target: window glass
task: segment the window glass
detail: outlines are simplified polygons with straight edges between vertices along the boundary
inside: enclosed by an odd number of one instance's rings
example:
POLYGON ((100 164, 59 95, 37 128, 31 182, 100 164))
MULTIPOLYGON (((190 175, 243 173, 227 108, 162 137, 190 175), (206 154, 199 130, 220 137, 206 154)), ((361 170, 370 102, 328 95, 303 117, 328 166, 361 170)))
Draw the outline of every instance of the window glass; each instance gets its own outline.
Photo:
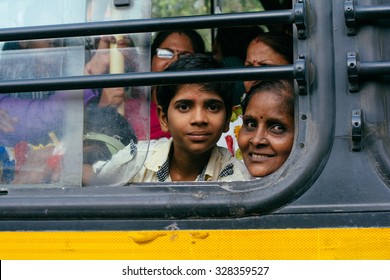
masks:
MULTIPOLYGON (((2 181, 6 183, 21 184, 60 183, 59 185, 79 185, 83 183, 82 176, 89 173, 83 171, 83 163, 110 180, 85 181, 85 185, 94 184, 122 184, 129 182, 143 164, 149 149, 151 135, 149 130, 152 113, 154 116, 157 108, 151 106, 150 87, 91 88, 76 91, 30 92, 12 92, 2 95, 1 111, 12 127, 9 131, 3 132, 2 146, 4 151, 3 170, 11 175, 2 181), (35 168, 40 177, 32 180, 33 176, 28 176, 35 168), (11 102, 19 104, 15 106, 18 110, 8 111, 11 102), (132 164, 125 163, 136 156, 137 160, 132 164), (115 154, 115 161, 111 161, 112 167, 107 163, 115 154), (20 174, 27 174, 21 179, 14 179, 20 174)), ((150 34, 118 34, 77 38, 52 39, 12 42, 4 44, 1 57, 3 65, 0 76, 3 80, 51 78, 79 75, 130 74, 135 72, 162 71, 170 64, 164 61, 164 67, 159 70, 151 69, 151 56, 157 56, 157 53, 150 54, 150 34)), ((94 22, 149 18, 151 11, 151 1, 130 1, 128 6, 115 7, 115 1, 109 0, 102 1, 88 0, 83 3, 63 0, 51 1, 40 0, 44 9, 35 8, 36 2, 24 2, 25 6, 16 6, 24 13, 32 13, 40 20, 35 20, 21 13, 22 20, 11 25, 20 26, 56 24, 63 24, 75 22, 94 22), (77 8, 78 17, 68 11, 77 8)), ((172 7, 172 2, 167 1, 161 10, 154 10, 162 4, 153 2, 154 14, 160 17, 208 14, 210 2, 197 1, 193 3, 176 1, 172 7)), ((244 180, 249 178, 237 148, 229 149, 242 168, 243 177, 235 177, 228 180, 244 180)), ((231 124, 230 136, 236 138, 241 125, 231 124)), ((199 173, 199 180, 204 180, 210 171, 205 169, 199 173)), ((230 148, 225 134, 218 145, 230 148)), ((231 175, 231 168, 212 176, 231 175)), ((11 5, 4 5, 10 14, 15 7, 11 5)), ((206 108, 218 108, 215 104, 206 108)), ((230 5, 225 5, 231 9, 237 9, 230 5)), ((241 3, 242 9, 249 9, 241 3)), ((20 14, 20 10, 15 10, 15 14, 20 14)), ((206 136, 196 135, 199 139, 206 136)), ((220 160, 212 155, 211 159, 220 160)), ((169 160, 171 155, 164 155, 169 160)), ((221 131, 227 130, 224 126, 221 131)))
POLYGON ((261 1, 257 0, 236 1, 222 0, 218 0, 216 6, 220 8, 220 12, 226 13, 239 12, 248 12, 259 11, 263 10, 263 8, 261 4, 261 1))
MULTIPOLYGON (((167 17, 189 16, 200 15, 206 15, 210 14, 210 0, 198 0, 194 1, 178 0, 152 0, 152 17, 156 18, 167 17)), ((211 51, 212 39, 210 29, 201 29, 197 30, 202 36, 205 42, 206 48, 207 51, 211 51)))
MULTIPOLYGON (((89 166, 97 165, 101 166, 114 155, 126 158, 130 155, 126 152, 128 147, 133 154, 137 143, 138 148, 137 159, 132 166, 131 170, 126 170, 126 175, 129 180, 142 164, 149 144, 149 136, 150 100, 149 95, 151 87, 145 86, 138 87, 128 87, 88 89, 86 93, 89 99, 85 107, 83 163, 89 166), (141 146, 146 147, 143 154, 141 150, 141 146)), ((148 72, 150 68, 150 34, 142 33, 134 34, 118 34, 99 36, 86 37, 86 75, 113 74, 121 74, 137 72, 148 72)), ((150 1, 129 1, 129 5, 117 7, 113 0, 87 0, 86 22, 112 21, 130 19, 143 19, 150 18, 151 8, 150 1)), ((118 174, 113 174, 111 182, 103 180, 96 181, 84 180, 84 185, 107 184, 123 183, 118 174)), ((88 177, 88 171, 83 174, 88 177)))
MULTIPOLYGON (((2 184, 49 184, 54 183, 62 185, 76 185, 81 183, 81 144, 78 140, 82 132, 82 91, 75 91, 51 91, 13 92, 1 94, 0 107, 3 126, 0 132, 2 167, 2 184)), ((0 80, 8 80, 63 77, 61 76, 79 75, 83 73, 84 46, 83 41, 59 39, 46 39, 40 40, 9 42, 3 44, 1 54, 1 61, 0 80)), ((78 1, 51 1, 2 1, 1 18, 1 25, 5 27, 19 27, 41 25, 69 23, 83 20, 85 12, 84 6, 78 1), (73 12, 69 14, 69 7, 73 4, 73 12)))
MULTIPOLYGON (((94 142, 105 143, 111 154, 122 146, 117 143, 124 139, 118 133, 107 135, 110 128, 115 127, 113 123, 100 123, 99 131, 90 131, 97 127, 97 121, 88 118, 95 117, 106 120, 118 121, 130 129, 136 139, 149 140, 149 91, 147 87, 121 89, 125 93, 120 106, 100 105, 101 97, 105 90, 113 90, 114 94, 116 89, 93 89, 66 91, 53 91, 11 92, 0 95, 1 128, 0 133, 0 184, 31 185, 80 186, 82 182, 82 166, 85 149, 83 151, 83 139, 87 133, 99 134, 98 137, 89 135, 89 143, 94 142), (113 106, 118 110, 108 110, 113 106), (132 128, 132 120, 137 127, 132 128), (102 106, 106 109, 96 110, 102 106)), ((117 37, 128 41, 127 45, 121 49, 115 44, 99 46, 99 41, 106 36, 82 38, 68 38, 7 42, 1 45, 0 60, 1 58, 0 80, 7 80, 49 78, 95 74, 115 74, 140 71, 148 71, 150 67, 149 40, 150 34, 124 34, 117 37), (95 65, 103 65, 103 69, 89 68, 97 71, 93 73, 86 72, 86 65, 94 58, 95 65), (107 64, 106 58, 112 61, 111 65, 107 64)), ((74 23, 93 21, 145 18, 150 16, 150 3, 146 1, 132 1, 129 7, 114 8, 113 1, 46 0, 14 1, 0 2, 0 21, 2 28, 74 23)), ((99 159, 100 152, 98 156, 89 160, 99 159)))

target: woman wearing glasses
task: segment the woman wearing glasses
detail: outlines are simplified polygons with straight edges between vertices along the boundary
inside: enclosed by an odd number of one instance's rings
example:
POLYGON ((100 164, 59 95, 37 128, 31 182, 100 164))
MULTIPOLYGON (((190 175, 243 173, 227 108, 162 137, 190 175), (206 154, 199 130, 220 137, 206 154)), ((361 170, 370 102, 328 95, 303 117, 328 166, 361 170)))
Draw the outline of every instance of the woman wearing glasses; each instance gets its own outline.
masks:
MULTIPOLYGON (((196 53, 205 53, 205 43, 199 33, 194 30, 182 30, 178 31, 163 31, 156 34, 151 47, 151 72, 157 72, 164 71, 171 63, 177 60, 182 56, 190 55, 196 53)), ((168 138, 170 137, 169 133, 163 132, 161 130, 159 120, 157 114, 157 108, 156 87, 152 87, 151 91, 150 118, 150 139, 157 139, 165 137, 168 138)), ((132 117, 126 118, 131 122, 139 140, 146 140, 147 136, 142 131, 141 127, 138 131, 137 126, 144 125, 137 119, 132 121, 132 117)), ((137 104, 135 100, 134 102, 127 102, 125 112, 130 112, 134 117, 134 113, 139 110, 139 109, 142 104, 137 104)))

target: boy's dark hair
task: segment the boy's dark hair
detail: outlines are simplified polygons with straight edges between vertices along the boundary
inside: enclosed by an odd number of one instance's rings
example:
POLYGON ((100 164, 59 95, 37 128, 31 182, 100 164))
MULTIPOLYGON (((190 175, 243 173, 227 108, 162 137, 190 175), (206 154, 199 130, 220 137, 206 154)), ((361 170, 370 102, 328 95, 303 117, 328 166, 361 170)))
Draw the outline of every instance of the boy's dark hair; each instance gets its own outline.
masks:
POLYGON ((133 142, 137 144, 137 138, 132 127, 123 116, 118 113, 114 107, 107 107, 99 108, 93 105, 89 105, 85 110, 84 121, 83 162, 85 164, 93 164, 100 160, 109 160, 115 152, 133 142))
MULTIPOLYGON (((174 62, 167 67, 165 71, 178 71, 205 70, 216 69, 221 68, 220 64, 212 57, 208 55, 200 54, 195 54, 188 56, 184 57, 174 62)), ((228 118, 230 118, 232 112, 233 100, 232 102, 231 83, 229 82, 213 82, 211 83, 199 83, 204 91, 211 91, 217 93, 223 99, 228 118)), ((158 103, 162 108, 162 110, 167 117, 168 108, 171 101, 177 92, 184 84, 176 84, 174 85, 169 85, 159 86, 157 89, 157 99, 158 103)))
POLYGON ((285 108, 282 108, 294 115, 294 86, 293 81, 289 80, 267 80, 265 81, 261 81, 252 86, 248 93, 245 96, 241 104, 242 109, 242 113, 245 114, 248 105, 250 101, 254 94, 258 92, 269 91, 273 93, 281 96, 285 101, 285 108))
POLYGON ((266 32, 260 34, 253 39, 262 42, 270 47, 275 51, 281 55, 291 64, 293 63, 293 38, 292 36, 282 32, 266 32))
POLYGON ((239 58, 245 61, 247 48, 251 40, 263 32, 263 30, 258 26, 242 26, 240 27, 224 27, 218 28, 215 39, 218 43, 220 47, 220 51, 223 57, 229 57, 234 56, 239 58))
POLYGON ((162 31, 158 33, 155 37, 151 46, 151 57, 153 57, 156 53, 156 49, 160 47, 161 44, 165 41, 168 36, 174 33, 181 33, 186 35, 190 40, 195 53, 205 53, 205 44, 203 39, 199 33, 195 30, 190 29, 186 30, 176 30, 162 31))

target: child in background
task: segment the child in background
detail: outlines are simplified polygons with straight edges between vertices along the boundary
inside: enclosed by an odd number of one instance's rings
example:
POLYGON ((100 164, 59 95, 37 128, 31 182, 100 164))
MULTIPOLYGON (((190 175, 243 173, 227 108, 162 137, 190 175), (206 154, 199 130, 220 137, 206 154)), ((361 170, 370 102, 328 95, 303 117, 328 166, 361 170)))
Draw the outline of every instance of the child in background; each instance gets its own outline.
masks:
MULTIPOLYGON (((240 26, 238 27, 222 27, 217 29, 212 51, 215 59, 225 68, 244 67, 247 48, 251 40, 263 32, 259 26, 240 26)), ((245 89, 243 81, 232 81, 233 89, 233 105, 239 105, 241 101, 241 98, 245 91, 245 89)))
MULTIPOLYGON (((118 153, 109 161, 96 163, 93 167, 86 165, 84 169, 88 175, 86 183, 125 184, 131 182, 158 182, 181 181, 231 181, 246 180, 250 178, 249 173, 241 162, 233 157, 227 149, 215 145, 223 132, 228 130, 232 107, 229 85, 228 83, 207 83, 203 84, 189 84, 160 86, 157 91, 158 106, 157 110, 162 131, 171 133, 171 140, 161 139, 151 147, 144 163, 143 162, 148 143, 140 143, 136 146, 131 144, 118 153)), ((188 57, 184 57, 171 64, 166 70, 172 71, 215 69, 220 65, 211 57, 205 55, 197 54, 188 57)))
POLYGON ((100 160, 110 160, 111 156, 132 142, 137 143, 137 138, 131 125, 118 113, 114 107, 106 107, 100 108, 96 106, 90 106, 85 109, 84 120, 83 153, 83 164, 92 164, 100 160))
POLYGON ((277 80, 273 81, 263 81, 253 86, 246 96, 242 103, 243 115, 243 124, 238 137, 238 144, 241 151, 244 162, 250 173, 254 177, 264 177, 274 172, 280 168, 287 159, 292 149, 294 138, 294 91, 292 82, 283 80, 277 80))

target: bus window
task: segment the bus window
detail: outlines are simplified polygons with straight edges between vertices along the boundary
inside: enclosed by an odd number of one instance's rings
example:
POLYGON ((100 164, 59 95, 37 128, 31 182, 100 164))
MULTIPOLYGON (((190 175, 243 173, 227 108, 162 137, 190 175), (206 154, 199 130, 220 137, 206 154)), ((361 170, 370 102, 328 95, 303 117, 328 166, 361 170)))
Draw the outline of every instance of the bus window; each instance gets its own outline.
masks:
MULTIPOLYGON (((85 115, 83 121, 79 121, 75 116, 82 120, 83 115, 77 106, 82 104, 80 96, 78 102, 72 101, 73 106, 65 111, 64 115, 70 115, 69 120, 62 125, 58 125, 59 134, 53 133, 58 137, 66 139, 73 143, 77 136, 67 137, 69 131, 73 133, 80 133, 80 123, 84 123, 81 127, 83 136, 83 151, 80 151, 80 144, 74 144, 77 149, 71 149, 69 159, 78 164, 69 164, 74 169, 72 174, 77 174, 80 167, 80 157, 87 165, 92 165, 99 161, 108 161, 112 155, 130 144, 138 144, 138 153, 145 151, 145 157, 149 146, 149 87, 131 87, 109 88, 94 88, 83 90, 85 115), (112 131, 108 132, 103 123, 111 120, 112 131), (103 111, 107 114, 106 119, 100 115, 103 111)), ((80 41, 86 46, 85 58, 85 68, 78 65, 76 71, 71 68, 80 63, 83 53, 72 56, 73 62, 69 59, 64 60, 64 67, 54 66, 55 70, 64 69, 58 73, 50 70, 50 76, 61 77, 69 75, 82 75, 82 68, 86 75, 115 74, 138 72, 146 72, 150 70, 150 54, 149 49, 150 39, 148 34, 140 33, 133 34, 120 34, 97 36, 92 36, 80 39, 70 38, 63 39, 60 47, 69 52, 71 44, 76 44, 80 50, 80 41)), ((109 0, 104 1, 88 0, 81 6, 79 18, 68 16, 69 10, 65 8, 63 14, 56 10, 66 3, 59 1, 51 14, 57 19, 64 19, 59 23, 78 22, 101 22, 128 19, 149 18, 151 5, 148 1, 129 1, 128 5, 122 6, 116 6, 115 1, 109 0)), ((178 1, 173 9, 159 7, 165 2, 153 3, 153 16, 158 17, 176 16, 206 14, 210 12, 210 2, 200 3, 200 1, 190 5, 188 1, 178 1), (189 5, 191 9, 183 9, 189 5)), ((227 2, 220 2, 213 12, 227 12, 231 10, 238 9, 237 4, 233 6, 227 2)), ((239 11, 262 10, 260 2, 255 9, 254 3, 241 4, 239 11)), ((57 50, 57 48, 34 48, 33 56, 37 57, 39 51, 46 55, 57 50)), ((36 25, 53 24, 57 22, 40 23, 35 21, 36 25)), ((211 41, 206 39, 206 44, 211 50, 211 41)), ((30 78, 45 78, 45 76, 34 76, 30 78)), ((13 79, 16 77, 4 77, 4 79, 13 79)), ((21 22, 19 26, 29 26, 21 22)), ((65 161, 68 152, 63 154, 65 161)), ((202 31, 210 32, 210 28, 202 31)), ((102 181, 94 183, 106 184, 102 181)), ((113 181, 114 184, 124 183, 113 181)), ((135 173, 139 166, 133 169, 135 173)), ((47 144, 33 143, 37 145, 47 144)), ((46 7, 51 11, 50 6, 46 7)), ((140 165, 144 161, 140 160, 140 165)), ((25 182, 30 184, 35 182, 25 182)), ((10 42, 16 44, 19 42, 10 42)))

